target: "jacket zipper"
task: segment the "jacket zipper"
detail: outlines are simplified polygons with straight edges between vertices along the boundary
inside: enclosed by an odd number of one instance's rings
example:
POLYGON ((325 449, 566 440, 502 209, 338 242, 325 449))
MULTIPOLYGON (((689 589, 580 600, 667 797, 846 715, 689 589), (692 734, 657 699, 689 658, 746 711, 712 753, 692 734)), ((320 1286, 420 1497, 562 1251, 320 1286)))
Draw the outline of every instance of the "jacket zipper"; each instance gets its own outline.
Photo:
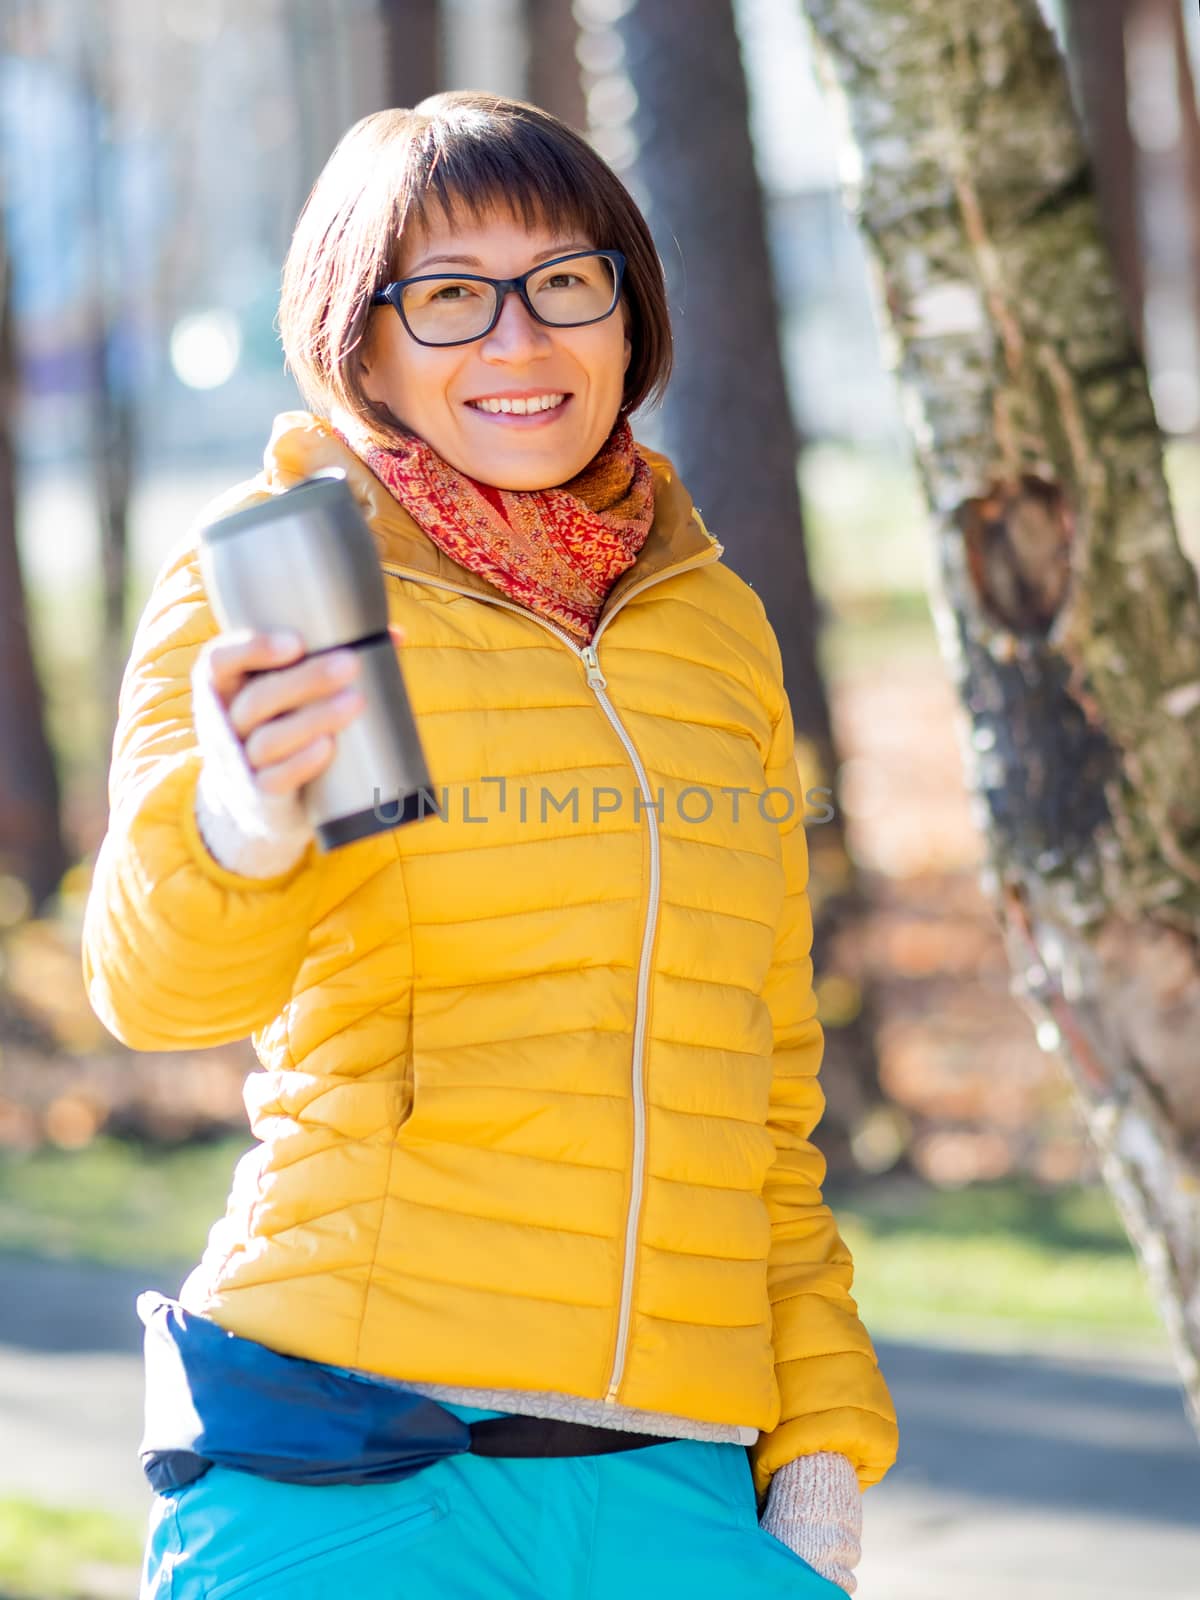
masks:
POLYGON ((718 559, 725 548, 714 539, 712 549, 660 572, 630 589, 613 611, 603 618, 590 643, 580 647, 567 632, 528 608, 389 563, 380 563, 383 572, 484 601, 530 618, 562 640, 583 662, 587 683, 626 750, 641 788, 649 828, 651 872, 649 901, 643 930, 636 995, 632 1075, 634 1122, 633 1168, 624 1244, 617 1342, 604 1403, 615 1403, 624 1369, 631 1315, 636 1242, 644 1185, 646 1109, 645 1105, 644 1064, 651 953, 658 920, 661 885, 660 837, 648 777, 632 740, 605 692, 607 681, 599 665, 597 643, 606 626, 630 598, 658 582, 718 559))

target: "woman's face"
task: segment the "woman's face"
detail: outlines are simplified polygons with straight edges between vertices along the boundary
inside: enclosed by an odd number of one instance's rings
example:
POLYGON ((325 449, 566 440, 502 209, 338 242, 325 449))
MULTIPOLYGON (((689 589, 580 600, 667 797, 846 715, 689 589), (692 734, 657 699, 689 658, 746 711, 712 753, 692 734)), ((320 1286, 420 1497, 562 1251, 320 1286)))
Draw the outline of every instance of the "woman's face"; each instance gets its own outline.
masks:
MULTIPOLYGON (((371 310, 364 347, 364 390, 373 401, 385 403, 398 421, 421 437, 450 464, 479 481, 504 489, 529 490, 561 485, 581 471, 605 442, 618 416, 631 350, 623 301, 606 320, 575 328, 548 327, 534 320, 517 293, 506 296, 498 322, 489 334, 468 344, 428 347, 411 338, 394 308, 385 304, 371 310), (479 400, 564 395, 558 407, 523 415, 481 410, 479 400)), ((407 230, 398 276, 461 271, 500 279, 519 276, 544 259, 579 250, 607 248, 611 243, 534 226, 503 210, 489 212, 485 220, 451 226, 435 209, 424 228, 407 230)))

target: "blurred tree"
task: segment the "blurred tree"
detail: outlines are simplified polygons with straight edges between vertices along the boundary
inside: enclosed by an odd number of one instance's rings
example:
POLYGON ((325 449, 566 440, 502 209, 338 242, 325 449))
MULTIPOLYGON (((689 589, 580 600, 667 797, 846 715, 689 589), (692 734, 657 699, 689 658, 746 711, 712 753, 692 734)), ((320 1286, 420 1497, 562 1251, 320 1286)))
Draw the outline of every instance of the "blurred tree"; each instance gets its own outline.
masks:
MULTIPOLYGON (((1191 277, 1197 346, 1200 351, 1200 86, 1189 43, 1188 26, 1181 11, 1176 11, 1175 22, 1178 92, 1182 113, 1182 150, 1181 163, 1183 180, 1181 202, 1190 225, 1191 277)), ((1196 375, 1200 381, 1200 367, 1196 375)))
POLYGON ((110 746, 127 652, 126 621, 129 574, 129 526, 136 425, 133 380, 122 343, 126 334, 119 297, 110 294, 109 254, 107 224, 114 200, 105 179, 111 168, 111 126, 115 113, 112 91, 101 64, 113 60, 98 32, 102 26, 92 7, 82 7, 75 21, 76 74, 86 109, 87 141, 79 156, 86 174, 86 215, 81 219, 93 268, 89 285, 90 326, 85 350, 88 368, 88 454, 100 534, 101 598, 101 655, 99 670, 102 703, 108 710, 105 746, 110 746))
POLYGON ((1181 7, 1176 7, 1173 19, 1178 98, 1181 109, 1181 162, 1183 178, 1183 203, 1189 228, 1192 265, 1192 282, 1198 342, 1200 342, 1200 86, 1194 66, 1186 21, 1181 7))
MULTIPOLYGON (((726 546, 728 563, 758 591, 779 637, 807 792, 817 787, 814 811, 836 793, 839 762, 818 654, 820 619, 808 572, 797 468, 800 445, 786 385, 764 208, 750 133, 747 89, 731 0, 694 0, 682 29, 676 0, 637 0, 622 11, 614 29, 623 45, 625 72, 632 88, 630 126, 638 147, 633 176, 665 260, 675 323, 677 365, 662 412, 664 444, 709 526, 726 546)), ((831 818, 810 830, 820 993, 830 1061, 823 1149, 835 1169, 849 1166, 848 1138, 871 1118, 879 1128, 881 1104, 870 1001, 857 981, 834 967, 833 938, 864 909, 837 806, 831 818)), ((889 1161, 900 1154, 888 1138, 889 1161)))
POLYGON ((1183 11, 1185 2, 1195 11, 1195 0, 1130 0, 1126 34, 1134 130, 1138 146, 1138 187, 1143 197, 1142 214, 1147 279, 1154 293, 1158 325, 1151 351, 1159 376, 1162 411, 1179 432, 1200 428, 1200 122, 1183 11), (1181 384, 1186 392, 1181 406, 1175 393, 1181 384))
POLYGON ((443 87, 444 68, 440 6, 437 0, 378 0, 384 38, 386 104, 393 107, 413 107, 421 100, 443 87))
POLYGON ((61 831, 59 782, 46 729, 43 697, 33 657, 17 537, 16 460, 13 439, 18 400, 18 369, 11 289, 11 269, 5 244, 3 208, 0 204, 0 597, 0 673, 4 685, 0 698, 0 879, 11 878, 23 885, 30 899, 27 908, 6 904, 4 920, 9 920, 20 909, 39 911, 55 890, 68 864, 61 831))
POLYGON ((579 131, 587 131, 587 112, 577 51, 579 28, 569 0, 524 0, 524 17, 528 54, 528 99, 579 131))
POLYGON ((876 263, 932 517, 940 581, 933 599, 943 646, 963 704, 964 755, 989 843, 988 879, 1010 944, 1015 989, 1036 1020, 1039 1040, 1068 1066, 1110 1187, 1157 1292, 1194 1418, 1200 1427, 1200 1005, 1200 611, 1196 574, 1177 542, 1148 382, 1122 305, 1060 56, 1036 0, 949 0, 917 11, 894 0, 804 0, 826 71, 836 76, 847 105, 863 178, 854 198, 876 263))
POLYGON ((1142 231, 1139 210, 1137 152, 1130 123, 1127 87, 1125 29, 1130 0, 1063 0, 1068 47, 1077 77, 1080 102, 1108 244, 1114 257, 1126 308, 1140 347, 1143 343, 1145 286, 1142 265, 1142 231))

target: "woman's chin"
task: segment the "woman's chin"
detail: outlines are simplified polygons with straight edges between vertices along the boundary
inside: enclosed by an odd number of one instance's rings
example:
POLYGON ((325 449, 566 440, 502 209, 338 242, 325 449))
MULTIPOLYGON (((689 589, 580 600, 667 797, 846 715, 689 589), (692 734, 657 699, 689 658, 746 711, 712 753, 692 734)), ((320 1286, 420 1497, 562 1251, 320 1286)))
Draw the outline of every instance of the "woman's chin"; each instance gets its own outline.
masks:
POLYGON ((463 472, 477 481, 502 490, 531 491, 557 486, 568 481, 582 471, 596 451, 582 447, 567 451, 560 446, 538 450, 528 435, 519 449, 472 451, 454 464, 463 472))

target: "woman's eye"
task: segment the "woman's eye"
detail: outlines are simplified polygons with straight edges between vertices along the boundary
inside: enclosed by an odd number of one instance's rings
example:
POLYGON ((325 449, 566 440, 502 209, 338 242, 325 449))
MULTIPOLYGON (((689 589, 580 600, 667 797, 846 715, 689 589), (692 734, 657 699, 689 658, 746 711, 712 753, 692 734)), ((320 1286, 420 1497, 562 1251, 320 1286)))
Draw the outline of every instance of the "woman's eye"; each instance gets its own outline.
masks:
POLYGON ((570 287, 582 281, 578 275, 566 271, 552 274, 545 282, 544 287, 553 288, 561 288, 570 287))
POLYGON ((449 284, 436 289, 431 296, 433 300, 446 302, 468 297, 470 293, 468 286, 461 284, 449 284))

